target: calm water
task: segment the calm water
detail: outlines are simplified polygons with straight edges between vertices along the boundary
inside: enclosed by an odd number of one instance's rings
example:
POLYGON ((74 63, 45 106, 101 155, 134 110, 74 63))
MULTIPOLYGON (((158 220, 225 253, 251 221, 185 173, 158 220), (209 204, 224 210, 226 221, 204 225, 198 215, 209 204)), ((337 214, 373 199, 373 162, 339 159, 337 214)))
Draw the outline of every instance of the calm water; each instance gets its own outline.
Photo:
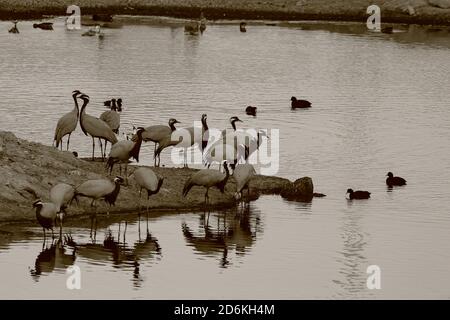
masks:
MULTIPOLYGON (((316 190, 328 195, 309 204, 286 202, 275 196, 262 197, 245 210, 212 213, 206 226, 201 213, 163 215, 156 212, 151 214, 148 238, 144 219, 139 225, 136 214, 102 220, 94 244, 89 237, 89 221, 71 220, 64 231, 73 234, 73 243, 62 250, 48 247, 42 254, 42 235, 39 226, 3 226, 3 230, 14 232, 11 242, 0 238, 0 298, 409 298, 450 298, 450 216, 450 161, 450 115, 448 109, 450 98, 450 40, 448 31, 427 33, 418 26, 390 35, 368 33, 358 25, 313 25, 306 27, 249 26, 247 34, 240 34, 236 25, 210 25, 202 37, 184 35, 182 28, 131 23, 120 29, 105 30, 105 39, 81 37, 79 32, 64 31, 61 20, 56 20, 54 33, 33 29, 32 22, 19 22, 20 35, 7 34, 10 22, 0 22, 0 80, 1 106, 0 129, 14 131, 18 136, 51 145, 56 119, 72 108, 71 91, 77 88, 91 96, 88 113, 99 115, 104 109, 102 102, 110 97, 123 97, 125 109, 122 115, 122 129, 129 131, 132 125, 164 124, 172 116, 188 126, 207 112, 210 127, 225 128, 231 115, 237 115, 245 121, 241 126, 280 129, 280 176, 292 179, 307 175, 313 178, 316 190), (74 263, 82 270, 82 290, 67 291, 65 269, 74 263), (381 290, 367 290, 366 285, 366 267, 376 264, 381 268, 381 290), (409 186, 389 192, 383 183, 388 170, 407 178, 409 186), (350 203, 345 200, 345 190, 350 187, 372 191, 372 200, 350 203), (312 101, 313 109, 292 112, 289 107, 292 94, 312 101), (257 118, 247 117, 243 111, 248 104, 258 106, 257 118)), ((71 146, 83 156, 90 155, 91 141, 78 130, 72 135, 71 146)), ((151 163, 151 144, 143 147, 143 163, 151 163)), ((162 158, 162 164, 169 161, 168 152, 162 158)))

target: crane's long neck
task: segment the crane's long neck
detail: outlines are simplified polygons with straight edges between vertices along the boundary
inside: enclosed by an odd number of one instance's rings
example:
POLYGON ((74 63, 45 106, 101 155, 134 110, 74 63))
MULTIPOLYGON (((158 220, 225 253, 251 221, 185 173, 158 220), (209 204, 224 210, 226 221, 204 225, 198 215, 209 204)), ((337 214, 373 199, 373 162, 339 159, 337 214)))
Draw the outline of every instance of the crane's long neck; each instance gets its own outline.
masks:
POLYGON ((172 132, 176 130, 175 124, 174 123, 170 123, 169 126, 170 127, 172 132))
POLYGON ((202 124, 203 132, 209 131, 207 130, 209 129, 207 124, 207 120, 206 118, 202 118, 202 124))
POLYGON ((147 190, 148 194, 148 197, 154 194, 157 194, 159 191, 163 183, 164 179, 165 178, 159 178, 158 180, 158 184, 156 190, 152 191, 153 190, 147 190))
POLYGON ((138 132, 137 135, 137 139, 134 144, 132 149, 130 152, 130 156, 134 158, 138 163, 139 161, 139 155, 142 142, 142 132, 138 132))
POLYGON ((74 106, 73 112, 75 112, 76 110, 77 116, 78 119, 79 115, 79 107, 77 97, 78 96, 74 95, 73 98, 75 104, 75 108, 74 106))
POLYGON ((257 135, 257 146, 258 150, 261 144, 262 144, 262 140, 260 132, 258 132, 257 135))
POLYGON ((208 140, 205 136, 205 133, 208 132, 209 128, 208 127, 206 118, 203 118, 202 121, 202 151, 207 148, 208 140), (206 138, 206 140, 204 139, 206 138))
POLYGON ((89 100, 85 99, 83 100, 83 104, 81 108, 80 117, 80 125, 83 132, 86 136, 88 135, 86 130, 84 126, 84 119, 83 119, 85 115, 85 109, 87 105, 89 102, 89 100))
POLYGON ((236 130, 236 126, 235 122, 236 122, 234 119, 233 121, 231 121, 232 128, 233 128, 235 132, 236 130))
POLYGON ((228 180, 230 175, 229 171, 228 166, 225 162, 224 165, 225 173, 226 173, 224 178, 221 183, 223 189, 224 189, 226 184, 228 180))
POLYGON ((36 218, 39 220, 41 216, 41 214, 42 206, 37 206, 36 209, 36 218))
POLYGON ((117 182, 116 181, 114 190, 109 194, 105 196, 105 201, 109 203, 111 205, 115 205, 115 202, 117 198, 120 191, 120 183, 117 182))

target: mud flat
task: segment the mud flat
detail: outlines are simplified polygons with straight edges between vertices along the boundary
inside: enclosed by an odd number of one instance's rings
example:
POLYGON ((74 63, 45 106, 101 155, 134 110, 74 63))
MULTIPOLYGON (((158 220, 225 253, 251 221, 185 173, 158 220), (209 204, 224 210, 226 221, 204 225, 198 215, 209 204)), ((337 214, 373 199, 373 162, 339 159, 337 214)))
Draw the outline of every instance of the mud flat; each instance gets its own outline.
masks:
MULTIPOLYGON (((53 147, 21 139, 9 132, 0 131, 0 222, 29 221, 35 221, 35 212, 31 205, 36 198, 48 201, 50 188, 56 184, 62 182, 76 186, 86 180, 104 178, 113 179, 106 173, 104 162, 79 159, 70 152, 60 151, 53 147)), ((151 197, 150 207, 152 211, 162 211, 166 210, 172 212, 204 210, 204 187, 194 187, 186 198, 182 197, 182 192, 185 181, 196 169, 170 168, 152 168, 156 173, 164 178, 164 182, 159 193, 151 197)), ((294 185, 287 179, 270 176, 257 175, 251 182, 251 199, 256 199, 261 194, 278 194, 294 185)), ((115 206, 110 209, 110 214, 137 212, 138 208, 139 193, 131 174, 128 185, 122 187, 115 206)), ((210 208, 214 209, 231 207, 237 205, 233 196, 235 189, 234 178, 230 177, 224 195, 214 188, 210 188, 210 208)), ((80 205, 73 204, 68 210, 69 216, 85 215, 92 212, 89 199, 80 199, 80 205)), ((98 214, 106 213, 107 208, 103 201, 99 201, 98 214)), ((130 165, 128 174, 135 170, 130 165)))
MULTIPOLYGON (((201 11, 209 20, 226 19, 273 20, 316 20, 339 21, 357 21, 364 22, 367 18, 366 8, 374 3, 380 6, 382 15, 382 22, 395 23, 422 24, 450 25, 450 0, 314 0, 272 0, 268 1, 252 0, 193 0, 189 1, 181 0, 131 0, 127 1, 115 0, 79 0, 75 2, 81 9, 83 15, 98 13, 103 14, 142 15, 165 16, 181 18, 198 18, 201 11)), ((0 0, 0 19, 6 20, 17 19, 37 19, 51 15, 60 16, 66 14, 66 8, 74 2, 67 0, 54 1, 46 0, 41 1, 17 0, 0 0)))

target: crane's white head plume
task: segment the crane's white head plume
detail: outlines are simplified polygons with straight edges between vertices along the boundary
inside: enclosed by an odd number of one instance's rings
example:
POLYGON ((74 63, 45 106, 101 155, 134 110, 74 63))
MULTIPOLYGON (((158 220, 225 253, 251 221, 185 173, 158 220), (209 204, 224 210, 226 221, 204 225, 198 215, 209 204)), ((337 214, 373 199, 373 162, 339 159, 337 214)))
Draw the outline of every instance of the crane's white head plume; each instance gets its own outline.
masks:
POLYGON ((37 200, 33 203, 33 207, 38 207, 43 205, 42 201, 39 199, 37 200))
POLYGON ((125 180, 121 177, 119 176, 115 176, 117 177, 114 179, 115 184, 116 183, 122 184, 124 181, 125 180))

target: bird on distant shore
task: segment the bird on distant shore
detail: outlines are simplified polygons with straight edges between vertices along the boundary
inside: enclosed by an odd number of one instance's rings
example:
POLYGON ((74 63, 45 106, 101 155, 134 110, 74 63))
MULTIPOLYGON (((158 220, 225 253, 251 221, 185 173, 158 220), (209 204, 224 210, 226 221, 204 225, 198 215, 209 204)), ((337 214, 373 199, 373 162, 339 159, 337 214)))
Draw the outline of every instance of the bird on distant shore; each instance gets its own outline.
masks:
POLYGON ((186 182, 183 189, 183 197, 186 197, 189 192, 193 186, 202 186, 206 189, 205 196, 205 205, 209 205, 209 197, 208 193, 210 188, 214 186, 218 188, 224 194, 226 184, 230 176, 228 168, 226 161, 224 161, 223 164, 225 170, 225 174, 217 170, 207 169, 203 169, 198 171, 191 175, 191 176, 186 182))
POLYGON ((391 34, 393 33, 393 28, 392 26, 389 26, 381 28, 381 31, 382 33, 391 34))
POLYGON ((54 239, 53 229, 58 219, 62 229, 62 216, 58 213, 57 206, 53 203, 45 203, 38 199, 33 204, 33 206, 36 210, 36 217, 40 225, 42 226, 44 234, 44 243, 46 238, 46 230, 51 230, 52 234, 52 239, 54 239))
POLYGON ((235 199, 239 201, 242 197, 242 193, 243 189, 247 189, 247 197, 251 196, 250 195, 250 192, 249 183, 252 178, 256 173, 254 166, 250 164, 238 164, 235 169, 233 173, 233 177, 235 178, 236 182, 236 188, 235 199))
POLYGON ((203 12, 201 12, 200 19, 200 24, 199 29, 202 35, 203 33, 206 29, 206 25, 207 21, 204 15, 203 16, 203 12))
POLYGON ((147 192, 147 205, 146 209, 147 213, 147 219, 148 221, 149 200, 151 195, 157 194, 159 192, 164 180, 164 178, 157 176, 153 170, 149 168, 142 167, 135 170, 133 174, 137 185, 139 189, 139 211, 142 209, 140 204, 141 198, 141 194, 144 188, 147 192))
POLYGON ((298 100, 296 97, 292 96, 291 99, 291 109, 302 108, 307 108, 311 107, 311 103, 309 101, 305 100, 298 100))
POLYGON ((18 21, 14 21, 14 23, 13 21, 14 25, 11 29, 10 28, 8 32, 11 33, 17 34, 20 33, 17 27, 17 25, 18 21))
POLYGON ((82 32, 82 36, 89 36, 91 37, 96 35, 97 33, 98 32, 94 29, 90 28, 89 30, 84 32, 83 34, 82 32))
POLYGON ((257 108, 258 107, 248 106, 247 105, 246 112, 247 115, 256 116, 257 108))
POLYGON ((198 21, 191 21, 187 23, 186 23, 184 27, 185 34, 186 33, 187 33, 191 35, 196 35, 199 33, 200 29, 200 22, 198 21))
POLYGON ((397 186, 401 186, 406 185, 406 181, 405 179, 400 177, 394 176, 392 172, 388 172, 387 176, 386 183, 389 187, 397 186))
POLYGON ((348 200, 352 200, 357 199, 355 200, 362 199, 369 199, 371 193, 367 191, 353 191, 353 189, 347 189, 347 191, 346 196, 348 200))
POLYGON ((35 23, 33 24, 33 28, 38 28, 44 30, 53 30, 53 23, 49 22, 44 22, 42 23, 35 23))
POLYGON ((93 14, 92 19, 93 21, 108 22, 112 22, 113 20, 113 16, 109 14, 93 14))
POLYGON ((109 173, 111 174, 115 163, 119 163, 120 167, 120 174, 122 173, 121 164, 124 163, 125 165, 125 180, 128 180, 127 172, 128 164, 130 158, 134 158, 139 163, 139 158, 140 150, 142 142, 142 133, 145 129, 141 127, 138 127, 136 132, 137 138, 135 141, 125 140, 120 141, 113 145, 107 160, 106 165, 107 169, 109 169, 109 173))
POLYGON ((56 148, 60 147, 62 151, 62 140, 65 135, 68 135, 67 144, 66 150, 70 149, 69 148, 71 133, 76 129, 78 123, 79 115, 79 108, 77 98, 77 96, 81 94, 80 90, 75 90, 72 95, 75 105, 72 111, 71 111, 60 118, 55 129, 54 140, 53 144, 56 144, 56 148))
POLYGON ((103 160, 104 156, 101 140, 102 139, 109 141, 113 145, 118 142, 117 138, 111 128, 102 120, 93 116, 86 114, 85 109, 89 101, 89 96, 82 94, 79 98, 83 99, 83 105, 81 109, 80 116, 80 125, 83 132, 86 136, 91 136, 93 145, 92 154, 92 160, 94 160, 95 144, 95 138, 99 139, 100 143, 102 158, 103 160))
POLYGON ((240 32, 246 33, 245 32, 247 31, 246 28, 247 23, 245 22, 241 22, 240 25, 240 32))
MULTIPOLYGON (((146 127, 144 132, 142 134, 142 138, 145 143, 149 141, 154 142, 154 167, 159 166, 160 162, 159 157, 156 157, 156 148, 158 144, 168 136, 172 134, 172 132, 176 130, 175 124, 180 123, 180 122, 173 118, 170 118, 168 124, 168 126, 164 125, 157 125, 146 127), (158 158, 158 164, 156 163, 158 158)), ((135 135, 132 140, 136 140, 137 136, 135 135)))

